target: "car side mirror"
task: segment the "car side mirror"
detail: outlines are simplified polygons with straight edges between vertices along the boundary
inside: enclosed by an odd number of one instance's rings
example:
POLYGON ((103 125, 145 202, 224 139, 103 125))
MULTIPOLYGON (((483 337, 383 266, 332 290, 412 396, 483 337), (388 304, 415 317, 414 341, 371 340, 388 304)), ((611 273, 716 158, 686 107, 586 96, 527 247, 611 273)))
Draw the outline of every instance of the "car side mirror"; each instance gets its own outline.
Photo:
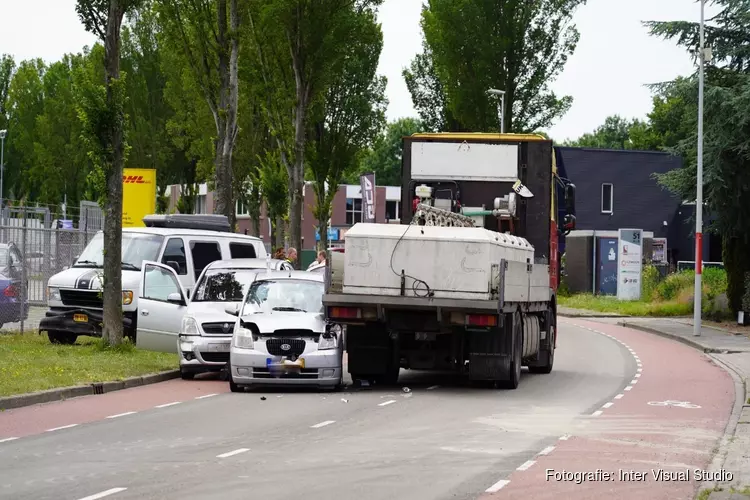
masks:
POLYGON ((565 199, 566 213, 571 216, 575 217, 576 209, 575 211, 576 202, 575 204, 576 190, 576 185, 570 183, 565 186, 565 199))
POLYGON ((181 294, 176 292, 168 295, 167 300, 168 302, 177 304, 181 305, 185 305, 185 301, 181 294))
POLYGON ((170 267, 171 267, 178 275, 180 271, 180 267, 178 262, 169 260, 171 261, 166 261, 166 265, 170 267))
POLYGON ((239 316, 239 311, 240 305, 238 304, 233 304, 225 307, 225 312, 230 315, 235 316, 239 316))

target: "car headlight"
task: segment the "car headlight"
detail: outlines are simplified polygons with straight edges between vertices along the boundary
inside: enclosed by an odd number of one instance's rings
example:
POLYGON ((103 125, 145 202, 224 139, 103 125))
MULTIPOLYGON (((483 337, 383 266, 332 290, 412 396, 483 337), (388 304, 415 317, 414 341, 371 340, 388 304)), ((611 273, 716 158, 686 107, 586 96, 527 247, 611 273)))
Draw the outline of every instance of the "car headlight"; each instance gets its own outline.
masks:
POLYGON ((322 334, 319 339, 318 344, 318 349, 320 350, 335 349, 338 344, 338 337, 333 334, 322 334))
POLYGON ((186 316, 182 318, 181 333, 183 335, 201 335, 198 329, 198 325, 196 321, 192 316, 186 316))
POLYGON ((122 295, 122 300, 123 305, 128 305, 132 304, 133 300, 133 291, 129 290, 123 290, 122 295))
POLYGON ((60 291, 58 287, 48 287, 48 300, 59 301, 61 301, 60 291))
POLYGON ((235 328, 235 332, 233 336, 234 345, 238 348, 248 349, 252 349, 254 346, 253 334, 252 330, 243 327, 240 325, 235 328))

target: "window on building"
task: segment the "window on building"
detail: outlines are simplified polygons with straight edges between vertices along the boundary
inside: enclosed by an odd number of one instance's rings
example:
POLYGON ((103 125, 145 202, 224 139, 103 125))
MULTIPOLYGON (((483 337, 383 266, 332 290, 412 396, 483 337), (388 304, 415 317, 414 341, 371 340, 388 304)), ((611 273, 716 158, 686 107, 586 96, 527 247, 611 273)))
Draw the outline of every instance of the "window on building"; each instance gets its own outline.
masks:
POLYGON ((601 212, 609 214, 613 213, 613 184, 609 183, 602 184, 601 205, 601 212))
POLYGON ((206 205, 206 195, 198 195, 195 197, 194 214, 207 214, 206 205))
POLYGON ((357 199, 347 198, 346 203, 346 225, 353 225, 356 223, 362 222, 362 199, 357 199))
POLYGON ((390 201, 386 201, 385 212, 385 216, 386 220, 397 220, 400 218, 399 203, 398 201, 392 201, 388 200, 390 201))
POLYGON ((245 216, 249 215, 249 210, 247 205, 245 204, 240 200, 238 200, 236 206, 236 214, 239 216, 245 216))

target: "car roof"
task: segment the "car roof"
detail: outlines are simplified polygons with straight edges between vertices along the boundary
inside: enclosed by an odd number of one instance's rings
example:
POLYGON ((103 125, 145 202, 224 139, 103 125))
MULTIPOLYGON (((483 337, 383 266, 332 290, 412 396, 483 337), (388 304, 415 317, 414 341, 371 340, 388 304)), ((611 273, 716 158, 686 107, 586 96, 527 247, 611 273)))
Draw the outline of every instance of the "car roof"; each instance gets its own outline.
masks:
POLYGON ((256 237, 239 233, 217 231, 203 230, 172 228, 148 227, 138 227, 134 228, 123 228, 123 233, 136 233, 169 236, 209 236, 213 238, 227 238, 245 240, 255 242, 261 241, 261 239, 256 237))
MULTIPOLYGON (((243 259, 235 259, 214 261, 207 266, 212 269, 266 269, 266 258, 245 258, 243 259)), ((270 259, 271 266, 274 268, 284 261, 280 259, 270 259)))
POLYGON ((293 271, 271 271, 270 273, 262 272, 257 273, 256 280, 272 279, 277 280, 289 279, 296 280, 302 280, 323 282, 323 275, 302 271, 297 270, 293 271))

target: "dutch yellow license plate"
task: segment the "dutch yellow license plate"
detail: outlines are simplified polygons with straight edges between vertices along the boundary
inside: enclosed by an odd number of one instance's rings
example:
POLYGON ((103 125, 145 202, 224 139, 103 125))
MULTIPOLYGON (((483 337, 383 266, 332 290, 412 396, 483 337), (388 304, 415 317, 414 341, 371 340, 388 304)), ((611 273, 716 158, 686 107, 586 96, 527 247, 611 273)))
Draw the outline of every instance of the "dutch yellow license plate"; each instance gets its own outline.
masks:
POLYGON ((73 319, 74 322, 84 323, 88 322, 88 316, 84 314, 74 314, 73 319))

